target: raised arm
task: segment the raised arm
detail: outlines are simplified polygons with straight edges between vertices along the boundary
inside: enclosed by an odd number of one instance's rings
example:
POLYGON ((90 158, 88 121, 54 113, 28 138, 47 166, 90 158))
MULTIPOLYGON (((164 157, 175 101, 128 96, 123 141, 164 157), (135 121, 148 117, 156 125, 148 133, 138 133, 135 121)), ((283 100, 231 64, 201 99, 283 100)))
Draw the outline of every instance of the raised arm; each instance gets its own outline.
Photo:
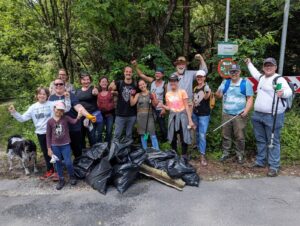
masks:
POLYGON ((32 119, 32 109, 30 106, 27 111, 22 115, 20 113, 16 111, 14 106, 12 104, 8 109, 11 114, 17 121, 22 122, 28 121, 28 120, 32 119))
POLYGON ((252 63, 250 58, 246 58, 248 59, 245 59, 245 62, 247 66, 249 71, 253 78, 254 77, 258 82, 259 80, 261 75, 262 75, 252 63))
POLYGON ((151 83, 151 82, 155 81, 153 80, 155 79, 149 76, 146 76, 140 69, 138 66, 138 64, 136 60, 134 60, 131 62, 137 73, 139 77, 147 82, 151 83))
POLYGON ((117 89, 117 87, 114 80, 113 80, 109 86, 108 89, 112 91, 116 91, 117 89))
POLYGON ((204 59, 201 54, 196 54, 195 57, 195 59, 199 61, 199 70, 204 70, 207 75, 208 71, 207 65, 204 59))

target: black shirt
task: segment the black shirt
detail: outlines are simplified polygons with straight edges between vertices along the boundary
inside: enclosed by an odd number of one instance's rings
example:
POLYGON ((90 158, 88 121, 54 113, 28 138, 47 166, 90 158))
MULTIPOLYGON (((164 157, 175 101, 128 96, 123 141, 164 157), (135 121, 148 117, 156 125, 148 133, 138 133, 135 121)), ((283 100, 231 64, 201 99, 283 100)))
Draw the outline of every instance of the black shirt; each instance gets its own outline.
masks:
POLYGON ((118 98, 116 110, 116 114, 117 116, 126 117, 135 116, 136 114, 136 106, 131 106, 130 104, 131 90, 136 90, 136 86, 133 80, 131 84, 127 84, 122 80, 120 80, 116 82, 116 85, 118 93, 118 98))
POLYGON ((193 112, 198 116, 209 116, 210 114, 210 104, 209 97, 206 101, 204 98, 205 93, 204 90, 204 85, 203 87, 199 89, 200 88, 195 88, 194 91, 194 107, 193 112))
POLYGON ((90 86, 88 90, 84 91, 83 92, 81 88, 77 90, 76 90, 75 94, 78 99, 80 104, 91 114, 98 110, 97 103, 97 96, 95 96, 92 94, 93 86, 90 86))

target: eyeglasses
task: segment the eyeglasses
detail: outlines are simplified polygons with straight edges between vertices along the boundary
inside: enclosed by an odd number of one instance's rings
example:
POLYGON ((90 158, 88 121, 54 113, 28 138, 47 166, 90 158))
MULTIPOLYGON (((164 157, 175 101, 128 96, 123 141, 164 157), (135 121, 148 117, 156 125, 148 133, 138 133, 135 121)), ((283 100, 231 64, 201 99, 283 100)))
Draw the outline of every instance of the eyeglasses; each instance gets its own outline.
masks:
POLYGON ((64 86, 64 83, 56 83, 53 85, 58 86, 64 86))

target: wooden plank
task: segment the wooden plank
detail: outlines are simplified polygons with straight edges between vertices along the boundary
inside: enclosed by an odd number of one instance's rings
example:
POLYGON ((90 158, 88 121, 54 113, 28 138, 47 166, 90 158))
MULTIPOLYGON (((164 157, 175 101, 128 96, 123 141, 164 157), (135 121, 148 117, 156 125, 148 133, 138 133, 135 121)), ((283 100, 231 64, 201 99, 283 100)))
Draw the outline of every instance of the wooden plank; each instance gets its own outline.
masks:
POLYGON ((157 169, 154 168, 144 164, 141 165, 140 173, 148 177, 150 177, 166 185, 174 188, 180 191, 182 191, 184 186, 185 186, 185 182, 181 179, 174 179, 169 176, 165 171, 157 169))

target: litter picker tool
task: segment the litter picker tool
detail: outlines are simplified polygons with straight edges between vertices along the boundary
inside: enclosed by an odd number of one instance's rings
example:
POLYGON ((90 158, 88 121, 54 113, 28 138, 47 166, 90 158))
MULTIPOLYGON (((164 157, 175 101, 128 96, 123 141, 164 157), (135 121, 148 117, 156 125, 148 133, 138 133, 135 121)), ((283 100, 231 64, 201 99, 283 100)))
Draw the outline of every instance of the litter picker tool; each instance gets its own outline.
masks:
POLYGON ((224 126, 238 117, 244 112, 242 110, 242 112, 235 116, 226 121, 219 126, 210 132, 215 132, 216 131, 224 126))
POLYGON ((147 116, 146 126, 145 133, 143 138, 146 142, 148 140, 149 136, 148 128, 148 124, 150 112, 151 105, 152 103, 150 98, 150 94, 149 96, 149 104, 147 116))

